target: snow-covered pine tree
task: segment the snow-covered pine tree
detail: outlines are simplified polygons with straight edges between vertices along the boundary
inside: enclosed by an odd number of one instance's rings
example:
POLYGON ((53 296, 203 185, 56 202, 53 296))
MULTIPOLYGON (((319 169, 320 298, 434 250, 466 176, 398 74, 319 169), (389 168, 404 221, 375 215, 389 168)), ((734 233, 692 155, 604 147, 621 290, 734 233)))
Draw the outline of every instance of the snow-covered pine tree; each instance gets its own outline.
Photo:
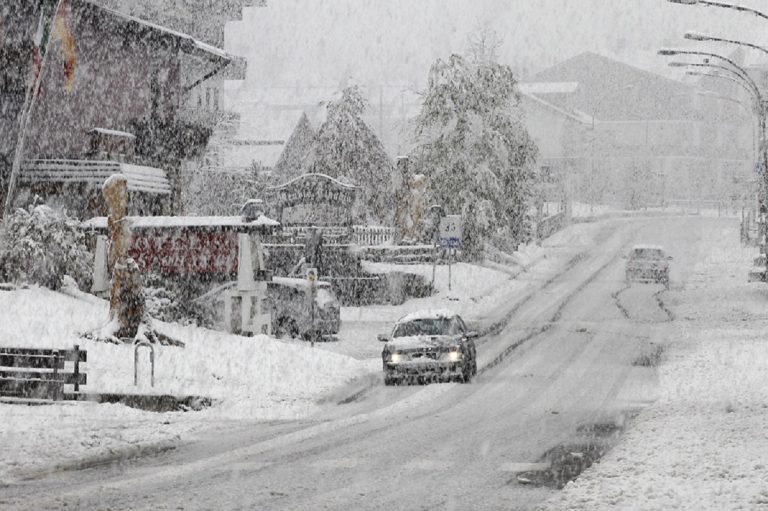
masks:
POLYGON ((524 127, 514 75, 508 66, 499 64, 492 58, 496 47, 483 40, 484 48, 474 48, 469 59, 455 54, 446 61, 438 59, 431 68, 421 111, 415 122, 417 146, 411 155, 417 170, 427 176, 431 200, 443 206, 446 213, 461 213, 464 217, 465 238, 478 246, 466 248, 471 256, 478 257, 483 243, 495 235, 510 241, 510 247, 530 238, 530 221, 528 214, 537 148, 524 127))
POLYGON ((312 171, 321 173, 350 182, 360 187, 363 195, 362 202, 366 209, 358 220, 388 224, 392 224, 393 210, 392 204, 393 196, 392 184, 394 177, 394 167, 383 145, 371 128, 365 123, 362 117, 367 105, 359 86, 354 85, 343 89, 339 99, 329 104, 326 119, 319 129, 312 158, 312 171))
POLYGON ((309 161, 310 156, 315 147, 316 139, 316 134, 306 114, 302 113, 298 123, 288 139, 278 160, 274 167, 270 181, 274 184, 282 184, 308 171, 309 161))

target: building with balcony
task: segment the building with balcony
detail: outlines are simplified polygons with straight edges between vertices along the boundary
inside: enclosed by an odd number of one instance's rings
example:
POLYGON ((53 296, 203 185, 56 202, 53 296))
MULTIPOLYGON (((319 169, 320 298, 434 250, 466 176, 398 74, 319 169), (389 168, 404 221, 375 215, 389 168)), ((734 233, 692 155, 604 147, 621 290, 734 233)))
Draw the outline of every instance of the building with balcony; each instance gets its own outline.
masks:
MULTIPOLYGON (((74 44, 75 67, 69 82, 65 88, 64 58, 58 41, 52 39, 42 73, 40 93, 35 99, 26 134, 24 159, 35 163, 23 164, 18 183, 21 202, 32 192, 45 197, 56 194, 69 201, 69 209, 83 214, 94 212, 91 206, 99 203, 92 179, 73 180, 63 169, 81 161, 105 161, 104 166, 79 165, 77 175, 86 175, 89 169, 98 173, 119 163, 159 170, 149 173, 166 180, 166 185, 139 191, 157 197, 142 212, 171 213, 179 211, 182 162, 195 157, 204 151, 215 123, 186 115, 189 103, 201 84, 217 76, 238 60, 217 47, 183 32, 104 6, 105 2, 86 0, 69 0, 66 19, 74 44), (45 161, 59 162, 46 168, 45 161)), ((40 19, 40 7, 23 0, 10 0, 11 4, 0 22, 4 24, 0 58, 4 70, 0 84, 4 114, 0 120, 0 195, 5 195, 18 139, 19 121, 33 68, 34 38, 40 19)))

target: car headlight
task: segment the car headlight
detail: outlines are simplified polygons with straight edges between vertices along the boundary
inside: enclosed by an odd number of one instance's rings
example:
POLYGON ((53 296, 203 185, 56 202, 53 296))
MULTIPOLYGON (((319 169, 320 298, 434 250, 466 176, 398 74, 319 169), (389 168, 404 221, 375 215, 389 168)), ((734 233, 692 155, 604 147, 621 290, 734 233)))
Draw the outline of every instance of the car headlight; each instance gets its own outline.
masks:
POLYGON ((402 361, 402 355, 399 353, 391 353, 389 356, 389 362, 394 363, 398 363, 402 361))
POLYGON ((462 356, 461 352, 457 351, 450 351, 448 354, 448 360, 452 362, 456 362, 460 360, 461 360, 462 356))

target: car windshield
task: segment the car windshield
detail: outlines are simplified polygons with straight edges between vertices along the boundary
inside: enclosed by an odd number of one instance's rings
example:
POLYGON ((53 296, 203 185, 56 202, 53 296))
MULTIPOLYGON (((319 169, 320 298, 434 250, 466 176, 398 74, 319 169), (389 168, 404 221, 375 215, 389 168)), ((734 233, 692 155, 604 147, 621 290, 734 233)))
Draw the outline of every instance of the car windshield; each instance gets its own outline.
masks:
POLYGON ((396 326, 394 330, 393 337, 401 337, 425 335, 427 336, 446 335, 453 333, 452 324, 451 320, 447 318, 426 318, 413 320, 401 323, 396 326))
POLYGON ((662 259, 664 255, 662 250, 653 248, 635 248, 632 254, 632 258, 637 259, 662 259))

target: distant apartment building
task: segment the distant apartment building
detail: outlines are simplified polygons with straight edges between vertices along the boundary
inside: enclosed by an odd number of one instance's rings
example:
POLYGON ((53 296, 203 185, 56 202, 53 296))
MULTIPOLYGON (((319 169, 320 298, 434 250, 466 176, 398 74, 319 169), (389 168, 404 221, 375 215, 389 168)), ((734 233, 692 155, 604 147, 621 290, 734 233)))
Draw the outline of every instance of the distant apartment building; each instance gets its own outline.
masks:
POLYGON ((540 148, 540 165, 548 167, 568 185, 574 199, 591 202, 609 202, 631 207, 661 204, 665 201, 707 198, 728 202, 738 200, 747 192, 754 161, 753 131, 749 112, 704 91, 701 87, 671 80, 596 54, 584 53, 539 73, 531 81, 520 85, 527 126, 540 148))

